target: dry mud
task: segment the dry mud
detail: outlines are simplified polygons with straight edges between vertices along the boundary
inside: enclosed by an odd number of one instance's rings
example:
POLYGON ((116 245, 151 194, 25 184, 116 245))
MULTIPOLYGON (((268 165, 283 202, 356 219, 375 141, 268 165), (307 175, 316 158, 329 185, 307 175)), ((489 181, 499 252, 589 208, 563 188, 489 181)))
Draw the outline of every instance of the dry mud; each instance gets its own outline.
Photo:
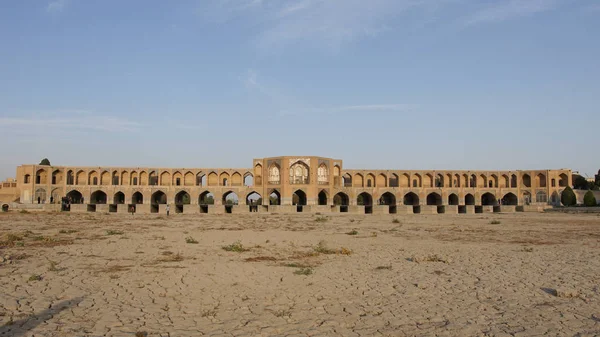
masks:
POLYGON ((176 216, 96 214, 23 214, 11 211, 0 216, 0 336, 245 336, 249 335, 280 336, 600 336, 600 216, 593 214, 542 214, 410 215, 406 216, 269 214, 176 216), (234 247, 234 251, 225 251, 224 246, 234 247))

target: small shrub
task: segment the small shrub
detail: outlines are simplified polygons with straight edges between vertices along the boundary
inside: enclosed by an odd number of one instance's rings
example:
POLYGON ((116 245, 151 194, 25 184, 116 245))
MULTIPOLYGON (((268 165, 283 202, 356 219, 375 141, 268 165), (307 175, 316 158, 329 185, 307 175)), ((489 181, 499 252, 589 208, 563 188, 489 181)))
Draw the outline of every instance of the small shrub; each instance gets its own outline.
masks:
POLYGON ((119 230, 107 230, 106 233, 106 235, 120 235, 124 234, 124 232, 119 230))
POLYGON ((57 262, 53 261, 49 261, 50 266, 49 266, 48 270, 51 271, 59 271, 64 270, 61 268, 57 268, 58 264, 57 262))
POLYGON ((198 244, 198 241, 196 240, 192 237, 188 237, 185 239, 186 243, 191 244, 198 244))
POLYGON ((563 192, 561 194, 561 203, 565 206, 572 206, 576 205, 577 201, 576 196, 571 188, 572 187, 567 186, 563 192))
POLYGON ((597 201, 592 191, 587 191, 585 195, 584 196, 584 205, 588 207, 592 207, 597 206, 597 201))
POLYGON ((148 333, 144 331, 138 331, 140 332, 136 332, 135 337, 147 337, 148 335, 148 333))
POLYGON ((19 211, 21 212, 19 213, 24 214, 29 214, 29 211, 28 211, 24 209, 19 211))
POLYGON ((38 281, 42 280, 42 276, 40 275, 34 274, 29 277, 28 281, 38 281))
POLYGON ((212 309, 208 310, 204 310, 201 314, 201 317, 215 317, 216 315, 216 311, 212 309))
POLYGON ((328 218, 323 216, 322 217, 320 216, 316 218, 315 217, 315 222, 327 222, 328 220, 328 218))
POLYGON ((522 250, 525 252, 532 252, 534 251, 533 247, 526 247, 522 250))
POLYGON ((441 262, 447 264, 448 264, 452 261, 450 259, 434 254, 435 255, 430 255, 423 257, 418 257, 414 256, 409 259, 410 261, 418 263, 425 262, 441 262))
POLYGON ((313 272, 312 268, 308 267, 306 268, 302 268, 295 271, 294 272, 295 275, 311 275, 313 272))
POLYGON ((221 247, 226 251, 233 252, 240 252, 238 253, 244 252, 250 250, 248 249, 243 247, 242 243, 240 241, 236 241, 236 242, 226 246, 221 247))
POLYGON ((388 266, 379 266, 374 269, 378 270, 391 270, 392 268, 392 266, 390 265, 386 265, 388 266))
POLYGON ((401 223, 399 219, 396 218, 392 220, 392 223, 396 224, 400 224, 401 223))
POLYGON ((346 233, 348 235, 357 235, 358 233, 358 231, 354 230, 351 231, 346 233))
POLYGON ((293 262, 294 263, 290 263, 284 264, 285 267, 298 268, 307 268, 310 266, 301 263, 297 263, 293 262))
POLYGON ((318 253, 325 254, 335 254, 336 252, 335 250, 328 248, 327 249, 326 242, 323 240, 322 240, 314 247, 314 251, 318 253))
POLYGON ((501 224, 501 221, 497 220, 493 220, 489 223, 493 225, 501 224))

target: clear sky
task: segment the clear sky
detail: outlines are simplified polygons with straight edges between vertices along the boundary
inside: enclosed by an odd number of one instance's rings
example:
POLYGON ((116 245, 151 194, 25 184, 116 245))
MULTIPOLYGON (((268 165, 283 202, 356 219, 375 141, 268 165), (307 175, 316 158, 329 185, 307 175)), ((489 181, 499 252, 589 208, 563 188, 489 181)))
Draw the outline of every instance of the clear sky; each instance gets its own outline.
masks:
POLYGON ((0 178, 14 177, 16 166, 49 158, 53 165, 195 167, 251 167, 253 158, 283 155, 316 155, 343 159, 345 168, 416 169, 519 169, 569 168, 591 175, 600 169, 598 146, 600 129, 600 2, 596 0, 182 0, 175 1, 141 0, 4 0, 0 4, 0 178))

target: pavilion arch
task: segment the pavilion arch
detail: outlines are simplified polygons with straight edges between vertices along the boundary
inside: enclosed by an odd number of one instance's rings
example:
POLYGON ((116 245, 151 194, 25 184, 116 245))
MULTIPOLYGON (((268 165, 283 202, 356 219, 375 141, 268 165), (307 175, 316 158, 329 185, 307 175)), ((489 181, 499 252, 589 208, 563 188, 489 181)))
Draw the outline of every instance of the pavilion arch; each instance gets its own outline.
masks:
POLYGON ((159 178, 156 172, 157 171, 151 171, 148 176, 148 185, 152 186, 156 186, 159 185, 159 178))
POLYGON ((481 198, 481 204, 484 206, 493 206, 497 205, 497 200, 494 194, 487 192, 488 193, 484 193, 481 198))
POLYGON ((182 173, 178 171, 177 171, 173 173, 171 183, 172 186, 184 186, 184 178, 182 173))
POLYGON ((175 195, 174 202, 177 205, 188 205, 191 203, 191 199, 190 195, 187 191, 183 190, 182 190, 175 195))
POLYGON ((303 190, 299 189, 294 192, 292 196, 292 205, 297 205, 302 206, 307 205, 307 198, 306 194, 303 190))
POLYGON ((107 185, 111 185, 111 180, 110 182, 111 176, 111 174, 107 171, 103 171, 100 178, 100 185, 107 186, 107 185))
POLYGON ((366 177, 366 187, 376 187, 375 182, 375 177, 372 173, 368 173, 366 177))
POLYGON ((559 175, 559 187, 567 187, 568 185, 568 177, 565 173, 559 175))
POLYGON ((187 171, 184 176, 183 183, 184 186, 194 186, 194 182, 195 176, 191 171, 187 171))
POLYGON ((545 174, 541 173, 540 172, 537 176, 536 174, 536 186, 539 187, 543 188, 547 186, 547 179, 545 174))
POLYGON ((444 187, 448 187, 453 188, 451 187, 456 187, 457 182, 453 182, 453 175, 451 173, 447 173, 449 174, 446 174, 446 179, 444 187))
POLYGON ((58 185, 62 184, 63 180, 63 175, 61 170, 60 170, 57 169, 52 172, 52 184, 54 185, 58 185))
POLYGON ((130 185, 132 186, 136 186, 141 184, 140 181, 138 174, 136 171, 132 171, 130 174, 130 185))
POLYGON ((459 200, 458 195, 457 195, 453 193, 448 196, 448 205, 459 205, 459 200))
POLYGON ((348 195, 342 192, 339 192, 334 196, 333 201, 334 205, 341 206, 348 206, 349 204, 349 199, 348 195))
POLYGON ((336 177, 341 175, 341 169, 339 165, 335 165, 334 168, 334 176, 336 177))
POLYGON ((106 204, 107 202, 107 196, 105 192, 100 190, 96 190, 98 191, 93 192, 90 197, 90 204, 106 204))
POLYGON ((170 186, 171 184, 171 174, 167 171, 165 171, 160 174, 160 180, 159 185, 162 186, 170 186))
POLYGON ((517 188, 517 176, 514 174, 512 174, 511 177, 510 188, 517 188))
POLYGON ((269 194, 269 205, 281 205, 281 194, 278 189, 272 189, 269 194))
POLYGON ((273 162, 268 168, 268 183, 274 185, 279 185, 281 182, 281 168, 277 163, 273 162))
POLYGON ((528 191, 524 191, 522 194, 522 199, 524 204, 529 205, 532 201, 532 197, 530 192, 528 191))
POLYGON ((400 187, 407 188, 411 186, 410 175, 406 173, 405 173, 400 176, 400 187))
POLYGON ((121 185, 130 185, 130 175, 128 171, 122 171, 121 176, 121 185))
POLYGON ((198 204, 201 205, 210 205, 214 204, 214 195, 208 190, 201 193, 198 198, 198 204))
POLYGON ((254 185, 254 177, 252 173, 248 172, 244 174, 243 181, 243 185, 247 187, 255 186, 254 185))
POLYGON ((379 199, 379 205, 386 205, 391 206, 396 205, 396 198, 394 194, 390 192, 384 192, 379 199))
POLYGON ((454 182, 455 180, 454 187, 460 187, 462 186, 461 181, 461 176, 459 174, 455 174, 454 177, 454 182))
POLYGON ((36 179, 35 183, 38 184, 47 184, 47 171, 44 169, 40 169, 36 171, 36 179))
POLYGON ((531 178, 529 174, 524 174, 522 177, 522 186, 529 188, 531 187, 531 178))
POLYGON ((405 205, 418 206, 420 201, 418 195, 412 192, 408 192, 410 193, 405 194, 403 198, 403 204, 405 205))
POLYGON ((475 205, 475 199, 473 195, 469 193, 465 195, 465 205, 475 205))
POLYGON ((290 166, 289 173, 290 184, 309 184, 310 180, 310 168, 303 160, 299 160, 290 166))
POLYGON ((243 185, 243 181, 242 176, 239 172, 234 172, 231 176, 231 186, 241 186, 243 185))
POLYGON ((488 185, 487 176, 485 174, 481 174, 479 177, 479 179, 477 187, 488 187, 488 185))
POLYGON ((142 193, 138 191, 136 191, 132 196, 132 200, 131 200, 133 204, 143 204, 144 200, 144 197, 142 193))
POLYGON ((473 174, 470 176, 469 187, 473 188, 477 187, 478 183, 477 185, 477 180, 478 180, 476 175, 474 174, 473 174))
POLYGON ((318 205, 327 205, 328 203, 328 194, 326 190, 321 190, 318 195, 318 205))
POLYGON ((239 198, 237 194, 233 191, 229 191, 225 193, 224 193, 222 197, 222 204, 225 205, 238 205, 239 203, 239 198))
POLYGON ((357 205, 368 206, 372 206, 373 204, 372 196, 369 193, 365 192, 361 192, 357 197, 357 205))
POLYGON ((207 177, 207 185, 210 186, 217 186, 219 185, 219 181, 217 173, 213 171, 214 172, 210 172, 207 177))
POLYGON ((388 186, 393 188, 395 187, 399 187, 400 183, 400 180, 398 175, 394 173, 392 173, 389 179, 388 186))
POLYGON ((139 173, 139 185, 143 186, 147 186, 149 183, 149 176, 147 172, 143 171, 139 173))
POLYGON ((420 187, 424 186, 421 184, 423 183, 422 178, 420 174, 416 174, 413 176, 412 187, 420 187))
POLYGON ((256 181, 254 182, 258 185, 262 185, 262 172, 263 168, 261 164, 259 163, 257 163, 254 167, 254 176, 256 181))
POLYGON ((34 197, 35 202, 39 203, 37 204, 45 203, 46 201, 46 190, 42 188, 38 188, 35 192, 34 197))
POLYGON ((437 193, 434 192, 427 195, 427 205, 434 205, 438 206, 442 205, 442 197, 437 193))
POLYGON ((444 176, 443 175, 438 173, 435 177, 434 187, 440 188, 445 186, 444 176))
POLYGON ((124 193, 119 191, 120 192, 115 193, 113 197, 113 204, 125 204, 125 197, 124 193))
POLYGON ((508 175, 504 174, 503 176, 502 174, 502 179, 501 181, 503 182, 503 186, 499 186, 501 187, 510 188, 510 177, 509 179, 508 175))
POLYGON ((378 175, 375 182, 375 186, 378 187, 388 187, 387 178, 388 177, 384 174, 382 173, 378 175))
POLYGON ((95 171, 93 170, 88 173, 88 185, 98 185, 99 180, 98 175, 99 174, 95 171))
POLYGON ((70 190, 66 195, 66 196, 71 204, 79 204, 83 203, 83 197, 82 193, 77 190, 70 190))
POLYGON ((24 175, 24 179, 23 183, 25 184, 27 184, 31 183, 31 175, 27 174, 24 175))
POLYGON ((196 186, 200 186, 204 187, 208 186, 208 179, 206 175, 204 173, 200 172, 196 175, 196 186))
POLYGON ((514 206, 518 205, 518 199, 516 195, 510 192, 504 195, 502 199, 502 205, 507 205, 514 206))
POLYGON ((224 172, 220 174, 219 178, 219 182, 221 186, 230 186, 230 175, 226 172, 224 172))
POLYGON ((67 179, 66 184, 69 185, 74 185, 75 183, 75 176, 73 171, 71 170, 70 169, 67 173, 67 179))
POLYGON ((317 171, 317 180, 318 184, 328 184, 329 180, 329 171, 327 166, 325 163, 321 163, 318 168, 317 171))
POLYGON ((364 181, 363 177, 360 173, 356 173, 358 174, 355 174, 352 180, 353 180, 353 186, 356 187, 363 187, 364 185, 364 181))
POLYGON ((552 204, 557 205, 561 204, 560 203, 560 197, 556 190, 552 193, 551 200, 552 204))
POLYGON ((492 188, 498 188, 499 186, 499 180, 497 175, 496 174, 492 174, 490 177, 490 182, 489 187, 492 188))
POLYGON ((343 186, 346 187, 351 187, 353 186, 353 182, 352 177, 349 173, 345 173, 342 178, 343 182, 343 186))
POLYGON ((154 192, 151 196, 151 203, 152 205, 161 204, 167 204, 167 198, 166 194, 162 191, 159 190, 159 191, 154 192))
POLYGON ((253 191, 246 195, 246 204, 249 205, 262 205, 262 197, 258 192, 254 191, 253 191))
POLYGON ((110 180, 110 185, 119 185, 120 180, 120 176, 119 172, 115 170, 115 171, 112 172, 111 181, 110 180))
POLYGON ((60 203, 63 193, 62 188, 54 188, 51 192, 50 203, 60 203))
POLYGON ((423 182, 423 187, 425 187, 429 188, 434 187, 433 183, 434 183, 433 177, 430 173, 426 173, 428 174, 425 174, 423 182))

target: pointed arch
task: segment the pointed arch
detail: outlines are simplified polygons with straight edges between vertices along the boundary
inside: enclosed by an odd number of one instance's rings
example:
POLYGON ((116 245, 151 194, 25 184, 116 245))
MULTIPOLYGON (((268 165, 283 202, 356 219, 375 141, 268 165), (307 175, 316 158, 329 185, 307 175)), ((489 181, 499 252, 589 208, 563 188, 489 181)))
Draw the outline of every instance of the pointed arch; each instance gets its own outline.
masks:
POLYGON ((529 174, 523 174, 522 179, 522 186, 525 187, 530 188, 531 186, 531 178, 529 174))
POLYGON ((366 206, 372 206, 373 204, 372 195, 366 192, 361 192, 357 197, 357 205, 366 206))
POLYGON ((500 181, 504 184, 500 187, 510 188, 510 178, 505 174, 502 175, 502 180, 500 181))
POLYGON ((382 194, 379 200, 379 204, 382 205, 386 205, 391 206, 396 205, 396 198, 394 194, 390 192, 386 192, 382 194))
POLYGON ((473 195, 469 193, 465 195, 465 205, 475 205, 475 199, 473 195))
POLYGON ((160 175, 160 180, 159 185, 162 186, 170 186, 171 184, 171 176, 170 172, 167 171, 163 171, 160 175))
POLYGON ((215 171, 208 173, 208 186, 217 186, 219 185, 219 181, 218 176, 215 171))
POLYGON ((281 195, 278 189, 272 189, 269 194, 269 205, 281 205, 281 195))
POLYGON ((98 183, 99 181, 97 172, 94 170, 93 170, 88 173, 88 185, 98 185, 98 183))
POLYGON ((91 194, 90 200, 90 204, 106 204, 107 202, 107 196, 105 192, 100 190, 97 190, 91 194))
POLYGON ((348 206, 349 204, 349 199, 348 195, 342 192, 340 192, 336 194, 333 199, 334 205, 341 206, 348 206))
POLYGON ((184 176, 184 186, 194 186, 194 182, 195 176, 192 171, 187 171, 184 176))
POLYGON ((252 191, 246 195, 246 204, 249 205, 262 205, 262 197, 258 192, 254 191, 252 191))
POLYGON ((125 197, 124 193, 119 191, 120 192, 115 193, 113 197, 113 204, 125 204, 125 197))
POLYGON ((454 177, 455 183, 455 187, 461 187, 462 185, 461 180, 461 176, 459 174, 455 174, 454 177))
POLYGON ((310 168, 304 161, 300 160, 290 166, 289 174, 290 178, 290 184, 309 184, 310 180, 310 168))
POLYGON ((405 173, 400 176, 400 187, 405 188, 407 188, 411 186, 410 175, 407 173, 405 173))
POLYGON ((70 190, 66 195, 67 198, 71 204, 79 204, 83 203, 83 197, 82 193, 77 190, 70 190))
POLYGON ((510 192, 504 195, 502 199, 502 205, 507 205, 514 206, 518 205, 518 199, 516 195, 510 192))
POLYGON ((540 173, 536 175, 536 186, 541 188, 545 188, 547 185, 547 179, 545 174, 541 173, 540 173))
POLYGON ((130 176, 129 172, 124 170, 124 171, 121 172, 121 185, 130 185, 130 176))
POLYGON ((111 174, 107 171, 103 171, 100 177, 100 185, 106 186, 111 184, 110 179, 111 181, 111 174))
POLYGON ((174 186, 184 186, 184 182, 183 175, 180 171, 175 171, 172 176, 171 185, 174 186))
POLYGON ((167 204, 167 197, 165 193, 163 191, 159 190, 158 190, 151 195, 151 204, 155 205, 158 204, 167 204))
POLYGON ((244 183, 243 181, 244 186, 249 187, 254 186, 254 177, 252 173, 248 172, 247 171, 244 175, 243 179, 244 183))
POLYGON ((132 203, 135 204, 143 204, 144 198, 143 194, 141 192, 137 191, 132 195, 132 203))
POLYGON ((319 165, 317 172, 317 178, 318 184, 325 185, 329 184, 329 171, 327 166, 324 162, 319 165))
POLYGON ((435 205, 439 206, 442 205, 442 199, 440 195, 437 193, 433 192, 428 195, 427 196, 427 205, 435 205))
POLYGON ((222 172, 219 176, 219 184, 222 186, 230 186, 230 177, 229 173, 225 172, 222 172))
POLYGON ((405 194, 403 198, 403 204, 405 205, 414 206, 418 206, 420 201, 418 195, 412 192, 408 192, 410 193, 405 194))
POLYGON ((342 178, 343 182, 343 186, 346 187, 351 187, 353 186, 353 182, 352 177, 349 173, 345 173, 342 178))
POLYGON ((421 175, 417 173, 418 174, 414 174, 413 178, 412 187, 423 187, 423 181, 421 175))
POLYGON ((375 182, 375 186, 378 187, 388 187, 387 178, 386 174, 380 173, 377 177, 375 182))
POLYGON ((281 182, 281 169, 279 165, 274 162, 269 166, 268 171, 268 183, 272 185, 279 185, 281 182))
POLYGON ((426 173, 423 179, 423 187, 430 188, 434 187, 433 182, 433 177, 430 173, 426 173))
POLYGON ((62 184, 63 179, 63 175, 61 170, 57 169, 52 172, 52 184, 54 185, 58 185, 62 184))
POLYGON ((292 196, 292 205, 298 205, 300 206, 307 205, 307 198, 306 194, 303 190, 299 189, 294 192, 292 196))
POLYGON ((493 206, 497 205, 497 200, 495 195, 489 192, 485 193, 484 193, 481 198, 481 204, 484 206, 493 206))
POLYGON ((242 176, 239 172, 235 171, 231 176, 231 186, 242 186, 243 184, 242 176))
POLYGON ((179 191, 175 196, 175 197, 174 201, 176 205, 187 205, 191 203, 191 199, 190 195, 187 191, 183 190, 181 191, 179 191))
POLYGON ((364 180, 362 174, 358 173, 354 175, 352 179, 353 183, 353 187, 364 187, 364 180))
POLYGON ((318 204, 321 205, 327 205, 328 203, 328 194, 326 190, 321 190, 318 195, 318 204))
POLYGON ((35 183, 38 184, 47 184, 47 171, 44 169, 40 169, 36 171, 36 179, 35 183))
MULTIPOLYGON (((567 175, 563 173, 559 175, 559 187, 567 187, 569 184, 569 179, 567 175)), ((600 171, 599 174, 600 176, 600 171)))
POLYGON ((448 205, 459 205, 459 199, 457 195, 453 193, 448 196, 448 205))
POLYGON ((378 186, 376 184, 375 177, 372 173, 368 173, 366 177, 366 187, 374 187, 378 186))
POLYGON ((223 205, 238 205, 239 203, 239 198, 237 194, 234 191, 230 190, 225 193, 224 193, 222 197, 222 201, 223 205))
POLYGON ((398 174, 392 173, 389 179, 389 182, 388 186, 393 188, 398 187, 399 187, 400 181, 398 174))
POLYGON ((499 186, 499 180, 497 175, 496 174, 492 174, 490 177, 490 182, 489 187, 492 188, 498 188, 499 186))
POLYGON ((149 183, 149 177, 147 172, 143 171, 141 171, 139 175, 139 185, 143 186, 147 186, 149 183))
POLYGON ((201 205, 210 205, 214 204, 214 195, 209 191, 207 190, 198 195, 198 204, 201 205))

